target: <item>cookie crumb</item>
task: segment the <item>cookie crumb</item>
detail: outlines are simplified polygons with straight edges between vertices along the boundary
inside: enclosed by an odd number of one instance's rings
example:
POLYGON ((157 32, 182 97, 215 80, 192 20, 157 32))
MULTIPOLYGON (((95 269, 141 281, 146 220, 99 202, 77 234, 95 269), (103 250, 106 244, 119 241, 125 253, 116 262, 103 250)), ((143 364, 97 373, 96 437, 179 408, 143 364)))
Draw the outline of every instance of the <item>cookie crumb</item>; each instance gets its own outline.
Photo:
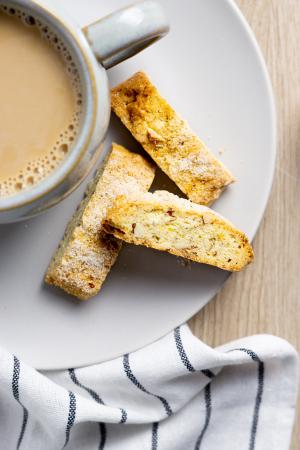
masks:
POLYGON ((190 271, 191 269, 191 261, 190 261, 186 259, 181 257, 177 257, 176 260, 178 265, 180 265, 180 266, 188 268, 190 271))

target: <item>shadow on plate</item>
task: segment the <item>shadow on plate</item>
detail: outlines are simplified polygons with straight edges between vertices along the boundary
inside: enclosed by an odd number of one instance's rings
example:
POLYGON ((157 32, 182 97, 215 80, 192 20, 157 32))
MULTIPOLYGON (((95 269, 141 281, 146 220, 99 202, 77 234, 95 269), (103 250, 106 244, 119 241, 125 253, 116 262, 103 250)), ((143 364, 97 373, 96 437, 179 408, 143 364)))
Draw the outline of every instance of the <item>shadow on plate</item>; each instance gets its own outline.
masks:
POLYGON ((68 294, 62 290, 53 286, 48 285, 42 281, 40 286, 41 294, 41 301, 50 301, 55 303, 59 302, 60 309, 62 307, 64 309, 77 309, 81 306, 85 305, 86 303, 68 294))
POLYGON ((108 293, 112 296, 115 295, 127 295, 131 293, 133 298, 136 291, 142 294, 135 300, 140 301, 148 298, 152 300, 159 301, 174 294, 174 290, 181 295, 183 299, 187 291, 192 292, 196 295, 203 295, 203 291, 215 291, 217 285, 221 287, 230 274, 230 273, 208 265, 191 262, 167 253, 154 250, 139 246, 133 246, 125 244, 121 253, 114 267, 108 277, 99 295, 105 298, 108 293))

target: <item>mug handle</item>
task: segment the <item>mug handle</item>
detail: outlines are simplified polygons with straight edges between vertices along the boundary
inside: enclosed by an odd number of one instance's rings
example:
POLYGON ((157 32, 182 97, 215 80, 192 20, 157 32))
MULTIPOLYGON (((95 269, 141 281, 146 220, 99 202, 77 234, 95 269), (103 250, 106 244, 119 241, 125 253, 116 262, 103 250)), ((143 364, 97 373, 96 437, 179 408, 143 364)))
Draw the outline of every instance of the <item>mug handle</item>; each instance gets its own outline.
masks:
POLYGON ((114 66, 137 53, 161 38, 169 32, 169 26, 163 8, 158 2, 150 0, 145 0, 119 10, 83 28, 83 31, 93 50, 99 62, 107 69, 114 66))

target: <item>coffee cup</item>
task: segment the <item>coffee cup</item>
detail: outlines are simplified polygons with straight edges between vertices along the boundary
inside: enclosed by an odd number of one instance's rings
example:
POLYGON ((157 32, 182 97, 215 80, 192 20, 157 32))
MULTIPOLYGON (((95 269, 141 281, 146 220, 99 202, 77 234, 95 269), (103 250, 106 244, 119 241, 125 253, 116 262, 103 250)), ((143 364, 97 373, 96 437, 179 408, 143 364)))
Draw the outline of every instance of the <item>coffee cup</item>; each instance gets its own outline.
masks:
POLYGON ((110 120, 110 90, 106 70, 132 56, 165 35, 169 29, 168 23, 161 5, 153 0, 142 1, 115 12, 108 16, 101 19, 82 29, 77 25, 61 11, 52 11, 32 0, 0 0, 0 7, 26 18, 30 21, 36 21, 42 26, 46 33, 52 33, 64 47, 72 59, 80 83, 81 113, 76 136, 63 160, 48 176, 29 188, 21 189, 12 195, 0 196, 0 223, 9 223, 28 218, 42 212, 56 204, 68 195, 80 184, 95 165, 103 147, 103 143, 110 120))

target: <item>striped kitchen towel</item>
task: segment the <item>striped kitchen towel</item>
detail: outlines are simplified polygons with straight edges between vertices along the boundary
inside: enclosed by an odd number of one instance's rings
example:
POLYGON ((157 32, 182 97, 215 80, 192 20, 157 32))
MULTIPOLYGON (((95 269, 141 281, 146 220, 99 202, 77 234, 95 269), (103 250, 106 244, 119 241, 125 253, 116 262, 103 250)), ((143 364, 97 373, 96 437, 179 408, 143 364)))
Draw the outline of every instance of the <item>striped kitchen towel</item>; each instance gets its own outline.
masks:
POLYGON ((294 417, 297 385, 298 359, 295 351, 286 341, 272 336, 264 335, 249 337, 212 349, 193 336, 185 324, 158 341, 138 351, 101 364, 83 368, 52 372, 38 372, 22 363, 19 359, 3 350, 0 351, 0 450, 58 450, 62 449, 87 450, 288 450, 294 417))

